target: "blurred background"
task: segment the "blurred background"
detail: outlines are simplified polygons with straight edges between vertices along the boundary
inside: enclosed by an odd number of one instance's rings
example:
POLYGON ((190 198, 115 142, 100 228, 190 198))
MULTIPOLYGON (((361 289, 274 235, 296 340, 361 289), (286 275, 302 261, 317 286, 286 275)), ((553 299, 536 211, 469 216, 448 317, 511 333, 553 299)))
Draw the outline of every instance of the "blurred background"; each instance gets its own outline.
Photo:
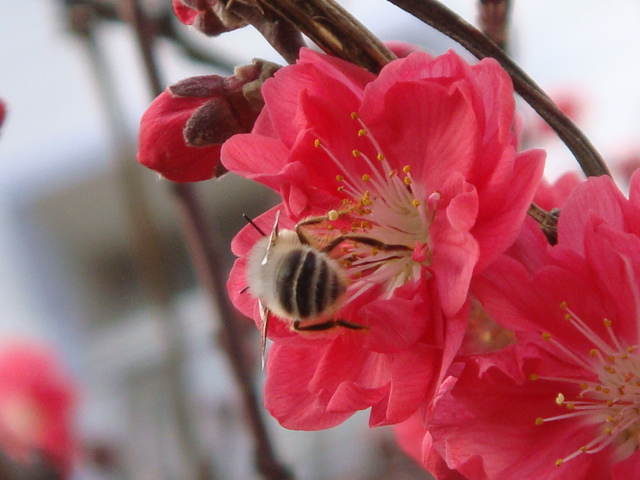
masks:
MULTIPOLYGON (((133 29, 121 20, 95 19, 91 35, 79 35, 70 29, 69 3, 49 0, 0 1, 0 98, 6 102, 7 114, 0 136, 0 343, 15 338, 33 339, 53 346, 78 385, 79 395, 76 429, 81 446, 73 479, 181 480, 194 478, 189 459, 195 448, 211 466, 212 479, 259 479, 253 465, 252 441, 244 421, 239 393, 219 341, 217 311, 198 286, 184 246, 177 212, 166 181, 135 163, 136 137, 140 117, 151 101, 133 29), (150 256, 158 261, 151 269, 144 259, 150 256)), ((573 115, 624 185, 630 166, 640 166, 640 28, 640 3, 635 0, 604 2, 593 0, 541 0, 512 2, 510 49, 517 62, 553 97, 573 115)), ((302 480, 430 478, 395 448, 390 430, 368 430, 366 412, 327 432, 290 432, 268 419, 269 432, 284 463, 302 480)), ((143 1, 148 12, 167 21, 177 38, 160 38, 156 49, 165 86, 192 75, 230 73, 224 65, 247 64, 255 57, 285 63, 251 27, 208 39, 173 18, 170 0, 143 1), (189 50, 222 62, 217 66, 188 58, 189 50)), ((277 201, 269 191, 231 175, 196 185, 212 231, 225 252, 224 270, 232 264, 229 241, 244 224, 243 213, 254 217, 277 201)), ((437 54, 457 45, 384 0, 345 0, 340 2, 382 40, 407 40, 437 54)), ((547 176, 552 180, 577 166, 570 153, 540 125, 534 114, 521 104, 528 145, 548 149, 547 176)), ((247 321, 248 350, 258 387, 261 380, 258 337, 252 324, 247 321)), ((443 2, 471 22, 476 24, 476 0, 451 0, 443 2)), ((113 0, 101 2, 116 11, 123 6, 113 0)))

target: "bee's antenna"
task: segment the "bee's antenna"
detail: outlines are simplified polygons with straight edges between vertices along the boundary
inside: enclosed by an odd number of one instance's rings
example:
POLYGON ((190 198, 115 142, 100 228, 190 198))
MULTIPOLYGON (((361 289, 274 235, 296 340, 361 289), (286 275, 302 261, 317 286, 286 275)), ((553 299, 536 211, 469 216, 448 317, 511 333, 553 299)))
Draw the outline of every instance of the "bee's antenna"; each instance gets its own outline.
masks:
POLYGON ((266 237, 267 236, 265 232, 259 227, 253 221, 250 217, 245 214, 243 214, 244 219, 254 228, 264 237, 266 237))

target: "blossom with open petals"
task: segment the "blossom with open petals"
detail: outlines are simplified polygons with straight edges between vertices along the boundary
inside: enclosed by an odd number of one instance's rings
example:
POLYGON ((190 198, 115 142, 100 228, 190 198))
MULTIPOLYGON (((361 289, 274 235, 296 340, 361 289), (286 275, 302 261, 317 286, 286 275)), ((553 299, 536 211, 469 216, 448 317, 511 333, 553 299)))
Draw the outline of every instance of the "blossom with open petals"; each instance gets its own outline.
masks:
POLYGON ((610 480, 633 479, 640 468, 640 303, 640 176, 637 172, 632 179, 628 201, 608 177, 590 178, 574 190, 563 207, 560 217, 558 244, 548 248, 545 264, 534 269, 506 256, 500 257, 474 284, 474 290, 493 319, 516 332, 520 342, 501 351, 469 361, 453 387, 439 399, 429 430, 435 448, 451 467, 472 479, 519 479, 524 478, 610 480))
MULTIPOLYGON (((299 229, 314 248, 340 242, 330 253, 348 279, 346 299, 335 316, 365 329, 334 328, 331 332, 301 333, 289 331, 288 323, 272 321, 268 336, 275 340, 267 368, 266 402, 273 414, 286 426, 297 428, 320 428, 337 423, 358 410, 372 407, 371 425, 402 422, 430 395, 459 347, 464 331, 470 278, 482 270, 516 238, 542 173, 543 153, 539 151, 516 152, 513 90, 509 77, 492 59, 470 66, 452 51, 435 59, 423 52, 415 52, 384 67, 378 76, 342 60, 303 49, 298 63, 280 70, 262 89, 266 105, 251 134, 233 136, 222 148, 222 161, 228 169, 273 188, 283 197, 281 223, 286 229, 311 216, 321 220, 300 224, 299 229), (309 415, 301 415, 301 404, 309 407, 309 415)), ((236 238, 233 247, 238 257, 229 285, 234 302, 247 314, 258 320, 257 300, 245 292, 247 255, 260 236, 249 227, 236 238)), ((256 221, 267 231, 272 223, 273 211, 256 221)))

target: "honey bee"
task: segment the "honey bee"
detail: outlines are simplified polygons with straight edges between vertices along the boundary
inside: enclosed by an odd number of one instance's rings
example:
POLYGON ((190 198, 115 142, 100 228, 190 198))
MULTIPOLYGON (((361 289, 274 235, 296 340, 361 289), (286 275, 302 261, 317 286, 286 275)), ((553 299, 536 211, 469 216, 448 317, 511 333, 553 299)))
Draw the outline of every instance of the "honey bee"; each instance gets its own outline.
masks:
POLYGON ((263 359, 269 318, 271 313, 282 319, 290 322, 292 330, 301 331, 319 331, 340 327, 356 330, 366 329, 366 326, 333 317, 343 304, 349 283, 349 279, 343 267, 330 254, 337 246, 346 241, 356 242, 370 246, 379 250, 411 250, 403 245, 387 245, 375 239, 364 236, 350 235, 338 235, 321 247, 312 245, 303 232, 303 227, 326 221, 328 217, 318 217, 305 220, 297 224, 294 230, 278 230, 279 212, 277 212, 273 228, 269 237, 247 217, 247 220, 264 236, 253 247, 248 260, 248 288, 251 294, 258 299, 261 318, 261 343, 263 359))

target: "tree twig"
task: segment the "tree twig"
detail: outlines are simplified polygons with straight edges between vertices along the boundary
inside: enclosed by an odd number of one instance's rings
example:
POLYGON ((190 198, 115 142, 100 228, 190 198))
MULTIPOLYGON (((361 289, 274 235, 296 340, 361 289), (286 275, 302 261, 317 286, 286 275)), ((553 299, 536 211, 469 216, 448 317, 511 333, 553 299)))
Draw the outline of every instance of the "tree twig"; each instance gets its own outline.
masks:
MULTIPOLYGON (((178 203, 186 243, 199 280, 212 303, 218 308, 226 352, 242 396, 243 405, 256 446, 257 468, 264 478, 270 480, 289 480, 294 477, 281 463, 278 459, 269 437, 250 372, 249 366, 245 360, 240 341, 241 335, 237 321, 237 316, 227 296, 225 283, 220 275, 223 271, 220 265, 220 251, 216 246, 216 239, 208 228, 201 208, 197 200, 191 184, 183 183, 171 183, 171 189, 178 203)), ((151 93, 155 96, 163 91, 153 49, 153 32, 145 25, 145 19, 138 0, 129 0, 134 12, 134 26, 143 58, 151 93)))
POLYGON ((306 35, 326 52, 361 66, 375 73, 379 71, 385 64, 397 57, 376 37, 337 3, 333 0, 256 0, 263 6, 272 8, 302 31, 306 35))
POLYGON ((599 153, 584 134, 552 101, 544 92, 502 49, 478 30, 445 6, 436 0, 387 0, 430 25, 456 41, 478 58, 492 57, 496 59, 512 78, 515 90, 548 124, 554 130, 574 155, 584 172, 588 176, 610 175, 608 168, 599 153))
POLYGON ((510 7, 510 0, 478 0, 478 7, 479 11, 478 20, 482 32, 498 46, 504 51, 508 51, 508 19, 510 7))

